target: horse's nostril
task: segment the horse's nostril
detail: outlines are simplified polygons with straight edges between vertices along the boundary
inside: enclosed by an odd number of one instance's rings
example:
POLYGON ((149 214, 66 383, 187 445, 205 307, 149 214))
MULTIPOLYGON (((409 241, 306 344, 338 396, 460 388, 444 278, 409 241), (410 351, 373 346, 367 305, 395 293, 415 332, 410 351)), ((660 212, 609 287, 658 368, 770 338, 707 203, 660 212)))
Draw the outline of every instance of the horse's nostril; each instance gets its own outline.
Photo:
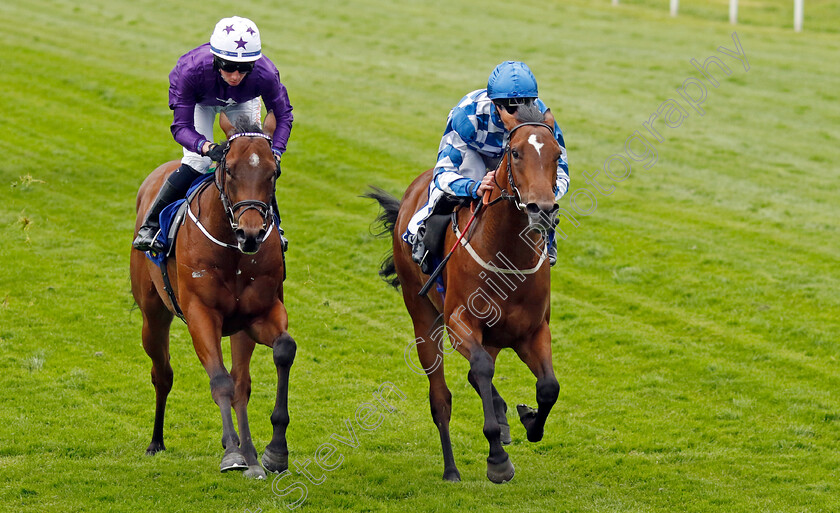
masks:
POLYGON ((244 230, 242 229, 236 229, 234 233, 236 237, 239 242, 243 242, 246 240, 246 236, 244 230))
POLYGON ((258 233, 257 238, 258 241, 262 241, 264 238, 266 234, 266 230, 265 229, 261 229, 258 233))
POLYGON ((535 203, 528 203, 526 206, 526 211, 530 214, 538 214, 541 210, 539 206, 535 203))

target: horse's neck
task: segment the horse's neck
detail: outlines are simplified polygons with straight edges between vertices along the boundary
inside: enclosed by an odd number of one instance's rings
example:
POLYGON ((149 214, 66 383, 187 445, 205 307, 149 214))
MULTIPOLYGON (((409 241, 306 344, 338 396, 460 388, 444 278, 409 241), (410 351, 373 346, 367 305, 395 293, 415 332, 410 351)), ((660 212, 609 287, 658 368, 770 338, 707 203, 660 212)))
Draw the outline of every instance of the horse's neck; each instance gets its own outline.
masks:
POLYGON ((542 253, 543 243, 541 236, 535 232, 528 230, 528 216, 516 209, 512 201, 503 201, 498 204, 488 208, 479 215, 482 219, 470 244, 483 248, 480 252, 486 260, 495 262, 502 265, 511 264, 517 269, 526 269, 534 267, 538 262, 542 253))

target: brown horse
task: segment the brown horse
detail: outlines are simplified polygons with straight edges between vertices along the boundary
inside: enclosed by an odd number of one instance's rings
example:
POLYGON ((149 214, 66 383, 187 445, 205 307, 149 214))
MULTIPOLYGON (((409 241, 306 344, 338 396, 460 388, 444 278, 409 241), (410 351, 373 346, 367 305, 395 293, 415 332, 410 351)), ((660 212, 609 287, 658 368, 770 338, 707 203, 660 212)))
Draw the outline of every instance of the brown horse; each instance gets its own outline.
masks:
MULTIPOLYGON (((271 416, 273 436, 262 457, 262 463, 268 471, 280 472, 288 468, 288 451, 285 434, 289 421, 287 404, 289 372, 296 353, 296 344, 287 331, 288 320, 283 301, 284 257, 280 237, 274 229, 272 207, 276 168, 269 141, 277 123, 272 112, 265 119, 264 133, 259 127, 234 127, 223 113, 220 117, 220 125, 229 138, 228 152, 215 171, 215 187, 208 184, 192 201, 189 207, 195 218, 186 220, 179 231, 174 255, 166 264, 174 293, 184 315, 196 352, 210 379, 211 396, 220 409, 222 420, 222 445, 225 449, 220 471, 244 470, 247 477, 265 478, 251 437, 247 414, 247 406, 251 390, 250 361, 256 342, 272 348, 278 379, 275 407, 271 416), (232 367, 230 374, 223 363, 220 339, 230 335, 232 367), (241 439, 233 425, 231 407, 235 410, 241 439)), ((166 402, 173 380, 169 349, 169 330, 175 309, 165 290, 160 269, 139 251, 132 251, 130 262, 132 292, 143 316, 142 339, 144 348, 152 361, 151 375, 156 394, 156 409, 152 440, 146 452, 151 455, 164 449, 163 428, 166 402)), ((147 177, 138 192, 135 234, 147 209, 167 176, 179 166, 179 161, 172 161, 159 167, 147 177)))
MULTIPOLYGON (((559 386, 552 367, 551 336, 549 328, 550 280, 549 266, 545 259, 544 234, 554 226, 558 210, 553 192, 560 148, 553 136, 554 119, 550 111, 543 115, 536 109, 519 109, 513 114, 499 110, 510 139, 496 173, 496 188, 489 194, 489 202, 479 213, 467 244, 457 247, 442 274, 446 295, 433 290, 427 297, 418 294, 427 277, 411 259, 410 248, 400 237, 413 214, 426 201, 433 170, 423 173, 407 189, 401 202, 376 188, 366 196, 377 199, 383 209, 379 219, 393 238, 393 256, 384 261, 380 274, 396 286, 401 286, 405 304, 412 319, 420 363, 429 380, 431 413, 440 435, 444 460, 444 480, 459 481, 460 475, 454 460, 450 438, 451 394, 445 382, 443 366, 443 325, 456 350, 470 361, 468 380, 480 395, 484 413, 483 431, 489 443, 487 477, 497 484, 514 478, 514 468, 502 445, 510 443, 510 431, 506 418, 507 406, 492 383, 496 358, 501 349, 511 347, 537 377, 536 390, 537 410, 521 404, 517 409, 530 442, 541 441, 546 419, 558 396, 559 386)), ((462 230, 472 214, 464 207, 457 214, 458 225, 462 230)), ((454 247, 458 235, 448 230, 444 248, 454 247)))

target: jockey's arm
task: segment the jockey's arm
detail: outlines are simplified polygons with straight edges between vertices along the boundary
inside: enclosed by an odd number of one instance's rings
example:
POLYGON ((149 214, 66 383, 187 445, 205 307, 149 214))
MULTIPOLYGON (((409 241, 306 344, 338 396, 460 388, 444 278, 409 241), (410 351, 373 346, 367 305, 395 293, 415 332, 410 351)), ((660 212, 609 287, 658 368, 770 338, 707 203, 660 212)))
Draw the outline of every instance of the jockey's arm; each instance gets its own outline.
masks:
MULTIPOLYGON (((570 181, 566 149, 563 135, 556 120, 554 122, 554 136, 560 147, 561 155, 558 160, 557 173, 557 177, 555 185, 555 202, 565 195, 568 189, 570 181)), ((543 114, 548 110, 547 106, 541 99, 537 98, 535 103, 543 114)))
POLYGON ((286 150, 286 146, 291 132, 294 117, 292 113, 292 109, 286 88, 280 80, 279 74, 276 68, 272 64, 266 71, 266 75, 264 75, 264 86, 261 92, 261 96, 267 111, 273 112, 277 123, 272 142, 272 150, 278 160, 286 150))
POLYGON ((460 174, 459 168, 462 163, 466 145, 462 140, 463 148, 459 148, 460 145, 456 145, 448 144, 439 152, 437 164, 434 171, 434 182, 436 187, 442 191, 450 195, 460 197, 470 197, 479 198, 478 189, 481 183, 464 176, 460 174))
POLYGON ((453 196, 478 198, 481 182, 465 177, 460 171, 469 147, 467 142, 475 137, 475 127, 463 112, 459 109, 454 109, 450 114, 447 130, 441 141, 438 156, 438 160, 434 170, 434 182, 436 187, 442 191, 453 196))
POLYGON ((565 195, 568 189, 570 182, 566 149, 562 132, 555 120, 554 129, 554 135, 560 146, 561 154, 560 158, 558 159, 557 174, 557 178, 555 186, 555 202, 565 195))

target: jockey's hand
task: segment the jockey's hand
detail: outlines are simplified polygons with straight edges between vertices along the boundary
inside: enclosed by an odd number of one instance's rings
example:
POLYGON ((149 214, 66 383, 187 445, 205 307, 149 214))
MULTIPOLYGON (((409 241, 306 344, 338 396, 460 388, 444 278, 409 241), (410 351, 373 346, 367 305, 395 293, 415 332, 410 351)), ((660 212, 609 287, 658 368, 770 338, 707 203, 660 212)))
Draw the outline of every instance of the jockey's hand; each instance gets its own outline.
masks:
POLYGON ((495 187, 495 169, 487 173, 483 178, 479 187, 477 191, 478 196, 482 197, 486 191, 492 191, 495 187))
POLYGON ((275 178, 278 178, 281 174, 281 154, 278 152, 273 150, 274 158, 276 166, 275 178))
POLYGON ((224 157, 225 152, 223 146, 216 144, 211 144, 209 148, 205 153, 205 156, 209 157, 215 162, 220 162, 224 157))

